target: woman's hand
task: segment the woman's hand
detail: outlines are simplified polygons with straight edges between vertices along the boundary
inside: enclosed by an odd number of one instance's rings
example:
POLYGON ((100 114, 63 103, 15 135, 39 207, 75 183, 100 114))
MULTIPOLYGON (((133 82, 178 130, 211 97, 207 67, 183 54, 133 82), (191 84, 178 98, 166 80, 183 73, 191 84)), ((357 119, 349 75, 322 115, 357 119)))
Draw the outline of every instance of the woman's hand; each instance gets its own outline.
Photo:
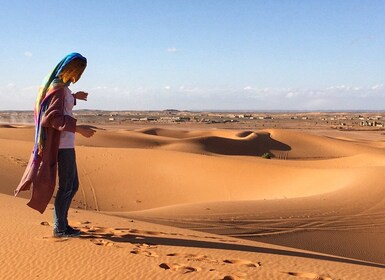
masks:
POLYGON ((88 138, 93 136, 96 131, 90 126, 86 125, 80 125, 76 126, 76 132, 77 132, 83 136, 88 138))
POLYGON ((79 91, 75 93, 74 96, 77 99, 87 101, 88 93, 83 91, 79 91))

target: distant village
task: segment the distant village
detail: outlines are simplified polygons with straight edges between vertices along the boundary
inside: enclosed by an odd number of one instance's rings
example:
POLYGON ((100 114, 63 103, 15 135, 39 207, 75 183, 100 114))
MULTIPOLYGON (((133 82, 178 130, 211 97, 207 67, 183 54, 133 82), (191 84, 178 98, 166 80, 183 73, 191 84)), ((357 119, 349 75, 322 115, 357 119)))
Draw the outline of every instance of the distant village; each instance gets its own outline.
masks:
MULTIPOLYGON (((199 112, 172 110, 165 110, 163 111, 137 111, 97 112, 96 115, 99 120, 104 122, 122 124, 131 122, 161 124, 184 123, 217 124, 229 125, 234 124, 246 124, 266 127, 298 126, 308 127, 309 126, 325 126, 337 129, 341 129, 374 128, 378 129, 385 128, 385 112, 379 113, 332 113, 308 112, 304 113, 296 112, 274 112, 266 113, 252 112, 248 113, 226 112, 199 112)), ((79 116, 86 120, 95 121, 95 116, 93 113, 91 118, 87 118, 86 112, 78 112, 79 116)))
MULTIPOLYGON (((231 128, 235 127, 250 128, 303 128, 307 129, 327 127, 342 130, 380 130, 385 129, 385 112, 206 112, 184 111, 170 109, 161 111, 113 111, 83 110, 75 111, 75 117, 82 123, 112 125, 143 125, 150 124, 154 125, 181 124, 192 125, 190 124, 213 125, 223 128, 231 128)), ((4 111, 0 113, 0 123, 8 123, 12 124, 19 123, 33 123, 33 113, 28 111, 4 111)))

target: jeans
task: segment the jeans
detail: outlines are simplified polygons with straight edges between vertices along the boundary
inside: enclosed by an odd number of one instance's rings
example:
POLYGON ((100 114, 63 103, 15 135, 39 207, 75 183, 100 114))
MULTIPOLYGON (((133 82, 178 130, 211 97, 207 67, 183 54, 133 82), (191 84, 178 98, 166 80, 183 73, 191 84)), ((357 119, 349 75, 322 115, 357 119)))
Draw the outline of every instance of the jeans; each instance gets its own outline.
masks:
POLYGON ((77 191, 79 187, 79 183, 76 162, 75 149, 59 149, 58 154, 58 168, 59 186, 55 200, 54 205, 54 230, 59 231, 65 231, 68 225, 68 221, 67 217, 71 202, 77 191))

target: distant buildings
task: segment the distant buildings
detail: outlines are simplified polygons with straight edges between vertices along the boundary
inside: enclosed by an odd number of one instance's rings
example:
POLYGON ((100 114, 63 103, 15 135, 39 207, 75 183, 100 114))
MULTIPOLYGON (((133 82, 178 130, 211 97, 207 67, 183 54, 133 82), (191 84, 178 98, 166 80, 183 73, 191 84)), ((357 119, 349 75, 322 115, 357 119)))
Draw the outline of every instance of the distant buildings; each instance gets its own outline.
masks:
MULTIPOLYGON (((173 109, 159 111, 112 111, 90 110, 76 110, 74 113, 79 122, 86 123, 93 123, 113 125, 116 124, 122 125, 135 123, 139 125, 171 124, 187 124, 191 123, 205 125, 218 124, 218 127, 229 128, 235 127, 249 129, 278 128, 304 128, 308 129, 317 128, 331 128, 343 130, 385 130, 385 111, 381 112, 359 112, 361 113, 350 112, 244 112, 229 111, 223 112, 197 111, 181 111, 173 109), (232 123, 239 123, 234 127, 232 123)), ((2 111, 0 114, 0 123, 15 123, 33 124, 33 111, 2 111)))
POLYGON ((366 121, 361 121, 360 124, 360 126, 364 126, 377 127, 385 127, 384 123, 379 122, 370 120, 364 120, 366 121))
POLYGON ((141 122, 174 123, 187 123, 191 122, 209 124, 217 124, 236 123, 241 122, 247 124, 259 126, 271 125, 271 122, 285 124, 284 126, 292 125, 301 125, 302 122, 307 127, 310 125, 317 125, 317 127, 323 124, 333 128, 342 129, 354 129, 354 127, 360 127, 385 128, 385 116, 377 115, 371 115, 368 113, 358 115, 341 113, 336 114, 326 113, 277 113, 263 115, 255 113, 244 113, 240 114, 235 113, 207 112, 192 112, 169 109, 162 111, 155 111, 141 112, 137 111, 129 112, 112 112, 103 114, 101 113, 97 114, 98 117, 103 116, 107 116, 109 122, 126 122, 124 121, 141 122))

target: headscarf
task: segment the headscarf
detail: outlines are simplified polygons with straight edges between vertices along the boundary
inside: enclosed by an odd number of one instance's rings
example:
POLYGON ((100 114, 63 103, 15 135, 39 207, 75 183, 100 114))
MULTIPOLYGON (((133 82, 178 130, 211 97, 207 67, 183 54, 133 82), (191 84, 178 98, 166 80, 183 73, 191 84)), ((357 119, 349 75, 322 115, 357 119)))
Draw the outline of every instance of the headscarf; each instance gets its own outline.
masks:
POLYGON ((34 158, 35 159, 40 155, 44 146, 45 138, 45 132, 41 125, 41 119, 48 107, 51 95, 58 89, 68 85, 63 83, 59 78, 59 75, 68 64, 75 59, 81 59, 86 63, 87 61, 85 57, 78 53, 71 53, 62 59, 52 71, 51 73, 47 75, 40 86, 34 110, 35 129, 35 133, 34 158))

